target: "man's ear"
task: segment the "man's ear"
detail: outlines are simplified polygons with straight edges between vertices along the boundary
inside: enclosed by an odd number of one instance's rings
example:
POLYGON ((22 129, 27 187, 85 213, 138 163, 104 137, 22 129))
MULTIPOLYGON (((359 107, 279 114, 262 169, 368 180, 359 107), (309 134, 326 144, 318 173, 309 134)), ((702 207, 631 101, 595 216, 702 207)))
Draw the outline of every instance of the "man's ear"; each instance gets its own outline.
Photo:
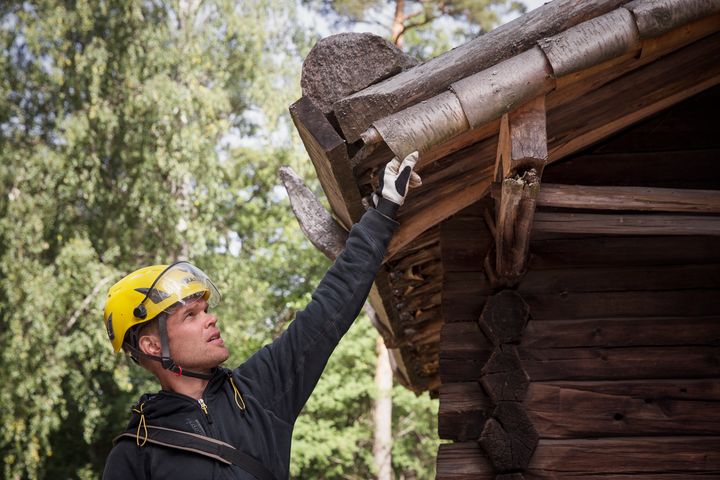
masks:
POLYGON ((138 340, 138 346, 141 351, 148 355, 157 356, 161 356, 161 347, 160 338, 156 335, 151 333, 147 333, 142 335, 138 340))

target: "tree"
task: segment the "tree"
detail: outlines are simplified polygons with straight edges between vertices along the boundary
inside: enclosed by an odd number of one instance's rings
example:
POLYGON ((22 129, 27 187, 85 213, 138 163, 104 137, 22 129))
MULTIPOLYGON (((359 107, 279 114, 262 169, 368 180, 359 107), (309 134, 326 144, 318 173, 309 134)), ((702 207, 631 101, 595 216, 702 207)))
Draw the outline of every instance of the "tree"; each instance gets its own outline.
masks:
POLYGON ((293 15, 284 1, 265 0, 240 8, 231 0, 159 2, 104 0, 88 4, 50 0, 41 2, 7 1, 0 6, 1 70, 0 145, 0 378, 3 382, 0 447, 5 478, 99 477, 112 438, 129 418, 129 407, 142 390, 152 388, 147 375, 110 350, 101 322, 105 291, 125 273, 143 264, 167 262, 186 255, 213 275, 226 297, 219 316, 230 320, 224 328, 227 341, 241 347, 233 352, 234 363, 269 338, 283 309, 293 310, 304 301, 327 263, 304 243, 277 188, 276 171, 281 163, 292 163, 299 171, 306 171, 287 139, 280 148, 269 148, 260 133, 262 127, 278 125, 279 112, 295 95, 293 88, 282 89, 294 74, 285 69, 300 62, 285 62, 300 35, 276 27, 271 17, 293 15), (229 142, 252 134, 253 141, 237 147, 229 142))
POLYGON ((502 15, 515 12, 522 13, 526 10, 524 4, 517 0, 396 0, 389 2, 378 0, 304 0, 326 15, 337 14, 336 23, 342 25, 364 23, 379 27, 387 32, 390 41, 417 58, 426 59, 433 57, 473 38, 489 31, 500 23, 502 15))

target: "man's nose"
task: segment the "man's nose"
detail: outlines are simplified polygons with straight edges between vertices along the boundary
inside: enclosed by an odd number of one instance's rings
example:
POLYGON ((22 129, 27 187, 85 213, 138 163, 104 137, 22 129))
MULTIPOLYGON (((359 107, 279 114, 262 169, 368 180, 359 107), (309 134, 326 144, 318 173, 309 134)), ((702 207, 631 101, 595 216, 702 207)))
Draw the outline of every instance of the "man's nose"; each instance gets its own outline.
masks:
POLYGON ((213 314, 209 313, 205 313, 205 317, 206 327, 207 328, 211 326, 215 326, 217 322, 217 317, 213 314))

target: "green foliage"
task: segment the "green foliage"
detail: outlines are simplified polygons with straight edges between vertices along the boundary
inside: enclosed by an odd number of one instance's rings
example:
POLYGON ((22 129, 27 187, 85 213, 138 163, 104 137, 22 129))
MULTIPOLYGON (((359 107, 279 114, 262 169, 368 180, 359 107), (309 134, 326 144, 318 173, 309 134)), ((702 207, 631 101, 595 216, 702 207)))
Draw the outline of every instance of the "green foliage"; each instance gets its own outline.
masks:
POLYGON ((400 35, 403 48, 409 54, 423 60, 431 58, 440 54, 492 29, 500 23, 502 15, 513 13, 523 13, 526 7, 521 1, 515 0, 405 0, 401 6, 401 11, 397 11, 398 5, 397 1, 385 2, 374 0, 303 0, 304 3, 328 16, 336 14, 336 23, 345 27, 349 24, 365 24, 382 27, 390 34, 394 22, 398 22, 402 25, 400 35))
MULTIPOLYGON (((296 424, 292 458, 291 473, 294 478, 315 478, 359 480, 373 478, 373 420, 372 409, 376 391, 373 379, 376 364, 375 347, 376 332, 364 314, 355 323, 343 339, 331 359, 313 394, 296 424)), ((431 400, 427 393, 418 396, 397 384, 393 390, 393 440, 392 461, 395 478, 435 479, 434 460, 438 447, 437 430, 437 401, 431 400)))
MULTIPOLYGON (((46 0, 30 2, 15 0, 0 4, 0 354, 0 403, 0 454, 3 478, 99 478, 114 435, 126 425, 130 406, 140 393, 158 388, 146 372, 112 352, 100 319, 108 286, 139 266, 187 257, 211 274, 225 297, 217 310, 225 339, 235 348, 227 365, 234 365, 280 332, 307 300, 329 263, 302 237, 276 176, 278 166, 288 164, 308 180, 316 175, 289 131, 286 106, 299 95, 299 67, 310 34, 287 27, 294 14, 293 4, 280 0, 258 0, 240 3, 230 0, 148 2, 144 0, 46 0)), ((375 333, 364 324, 327 369, 328 382, 353 377, 356 385, 334 389, 332 403, 307 408, 309 416, 321 415, 315 428, 297 427, 294 471, 316 472, 315 478, 354 475, 363 479, 369 470, 373 431, 369 430, 375 333), (341 446, 339 460, 326 475, 314 455, 318 451, 334 452, 341 446)), ((397 389, 398 429, 416 432, 422 440, 396 444, 395 470, 425 472, 434 455, 432 403, 397 389)))

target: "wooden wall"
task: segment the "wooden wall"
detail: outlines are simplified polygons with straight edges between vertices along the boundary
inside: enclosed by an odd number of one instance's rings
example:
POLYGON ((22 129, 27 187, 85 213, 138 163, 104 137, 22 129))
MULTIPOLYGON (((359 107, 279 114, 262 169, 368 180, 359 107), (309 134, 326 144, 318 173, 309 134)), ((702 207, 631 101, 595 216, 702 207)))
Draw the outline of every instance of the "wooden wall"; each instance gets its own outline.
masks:
MULTIPOLYGON (((444 273, 441 309, 444 322, 441 333, 439 435, 455 442, 440 446, 437 479, 519 479, 592 478, 680 480, 720 478, 720 236, 606 236, 571 234, 534 234, 528 272, 514 293, 514 307, 500 306, 487 274, 485 259, 493 242, 482 212, 492 205, 486 199, 441 224, 440 239, 444 273), (498 327, 518 332, 498 334, 498 327), (504 321, 516 317, 516 326, 504 321)), ((720 189, 720 126, 716 114, 720 106, 720 87, 688 100, 565 161, 547 167, 542 181, 561 184, 650 186, 681 188, 720 189)))

